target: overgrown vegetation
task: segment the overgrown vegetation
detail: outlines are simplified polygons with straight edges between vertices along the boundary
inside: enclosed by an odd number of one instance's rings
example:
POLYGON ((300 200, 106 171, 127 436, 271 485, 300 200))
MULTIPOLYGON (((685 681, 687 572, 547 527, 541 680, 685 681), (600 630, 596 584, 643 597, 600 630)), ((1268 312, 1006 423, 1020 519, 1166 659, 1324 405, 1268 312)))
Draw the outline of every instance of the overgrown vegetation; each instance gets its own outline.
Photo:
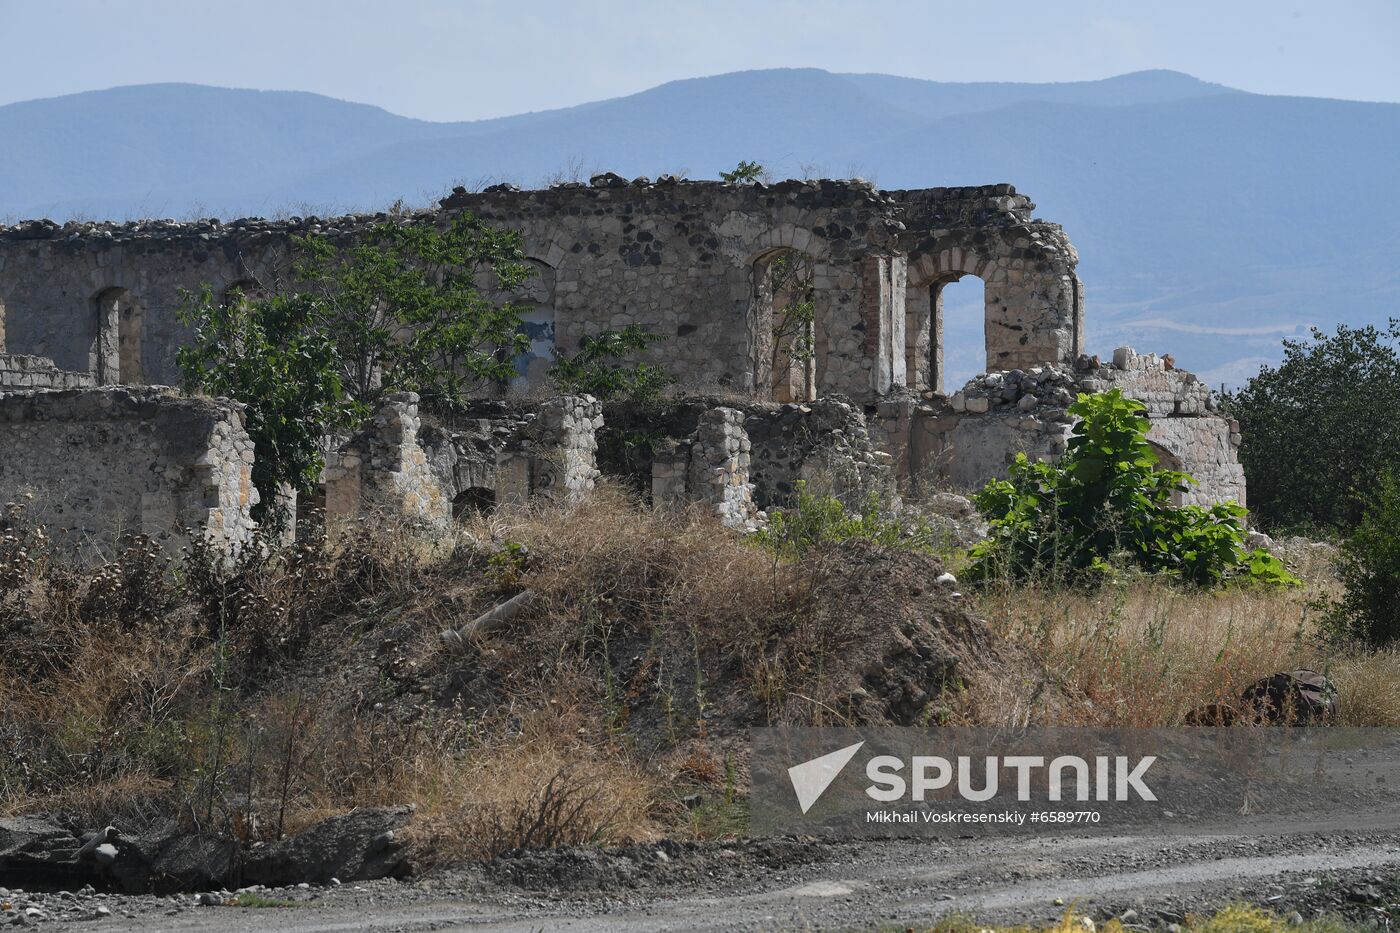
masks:
POLYGON ((1238 577, 1275 585, 1298 582, 1277 559, 1264 550, 1244 548, 1243 508, 1231 502, 1208 507, 1173 505, 1173 496, 1185 492, 1193 479, 1180 472, 1158 469, 1157 458, 1146 441, 1145 406, 1114 391, 1081 397, 1068 411, 1081 419, 1073 429, 1066 454, 1055 463, 1033 462, 1021 454, 1012 465, 1009 480, 992 480, 974 499, 991 525, 991 537, 973 550, 972 577, 983 581, 1000 576, 1062 584, 1103 582, 1118 565, 1170 576, 1195 585, 1214 586, 1238 577))
POLYGON ((395 391, 415 391, 430 403, 456 404, 484 385, 504 382, 514 375, 514 357, 528 348, 517 307, 505 300, 529 275, 516 233, 495 229, 469 214, 457 214, 444 226, 393 218, 375 225, 348 246, 321 236, 293 237, 291 267, 284 278, 262 284, 263 294, 216 296, 209 287, 185 295, 180 317, 191 337, 177 356, 187 390, 235 398, 246 404, 246 426, 258 452, 254 470, 265 517, 280 483, 308 493, 321 472, 323 437, 359 424, 378 398, 395 391))
MULTIPOLYGON (((1360 923, 1351 923, 1341 919, 1325 918, 1295 923, 1285 916, 1248 904, 1234 904, 1212 913, 1188 915, 1180 926, 1181 933, 1358 933, 1371 927, 1360 923)), ((929 929, 929 933, 1085 933, 1085 929, 1096 929, 1104 933, 1125 933, 1132 928, 1115 918, 1093 927, 1087 926, 1082 918, 1070 909, 1058 922, 1042 926, 1001 926, 986 924, 967 917, 956 915, 943 919, 929 929)))
MULTIPOLYGON (((268 556, 253 552, 229 566, 198 547, 174 573, 155 545, 138 538, 102 568, 65 567, 47 536, 11 512, 0 537, 0 812, 46 811, 86 824, 113 822, 129 832, 173 814, 191 825, 250 839, 274 837, 355 805, 417 803, 412 833, 422 865, 489 855, 503 845, 638 841, 658 834, 728 833, 743 825, 738 738, 751 724, 901 722, 1131 726, 1179 724, 1193 708, 1237 698, 1244 686, 1275 671, 1307 666, 1327 672, 1341 690, 1342 725, 1400 726, 1400 655, 1317 639, 1319 589, 1242 587, 1211 595, 1160 577, 1120 577, 1099 588, 1062 589, 1007 579, 975 596, 975 623, 935 580, 942 567, 885 505, 854 516, 805 490, 760 547, 722 530, 704 513, 656 513, 605 487, 572 511, 509 506, 440 538, 370 523, 336 549, 314 540, 268 556), (536 598, 507 631, 452 652, 438 635, 528 587, 536 598), (956 660, 950 680, 934 685, 923 668, 901 675, 910 642, 956 660), (926 708, 905 708, 904 675, 930 694, 926 708), (883 693, 864 674, 879 669, 892 679, 883 693)), ((1326 584, 1325 568, 1305 575, 1326 584)))
POLYGON ((1377 479, 1362 508, 1360 521, 1342 545, 1339 573, 1345 591, 1330 610, 1329 621, 1334 633, 1345 638, 1352 638, 1377 647, 1389 645, 1400 639, 1400 482, 1392 470, 1386 469, 1377 479))
POLYGON ((1241 389, 1223 396, 1224 412, 1239 420, 1243 437, 1239 455, 1247 477, 1251 509, 1270 531, 1344 532, 1357 525, 1380 477, 1400 458, 1400 420, 1393 417, 1400 401, 1400 324, 1393 319, 1387 328, 1338 326, 1334 335, 1314 329, 1310 340, 1284 340, 1284 361, 1277 367, 1266 366, 1241 389))
POLYGON ((837 497, 812 493, 804 480, 796 484, 792 504, 773 510, 767 526, 751 536, 754 542, 781 556, 795 558, 816 549, 852 540, 865 541, 884 547, 907 549, 933 553, 940 542, 926 524, 913 517, 896 515, 877 491, 867 493, 858 511, 852 511, 837 497))
POLYGON ((719 172, 722 181, 731 184, 751 184, 764 180, 767 176, 767 169, 759 162, 744 160, 740 160, 733 170, 719 172))
POLYGON ((556 353, 550 376, 556 388, 564 394, 589 394, 603 401, 627 399, 640 404, 651 402, 675 381, 661 366, 632 358, 665 337, 647 332, 639 326, 631 323, 619 331, 605 330, 599 334, 582 338, 576 351, 571 354, 556 353))

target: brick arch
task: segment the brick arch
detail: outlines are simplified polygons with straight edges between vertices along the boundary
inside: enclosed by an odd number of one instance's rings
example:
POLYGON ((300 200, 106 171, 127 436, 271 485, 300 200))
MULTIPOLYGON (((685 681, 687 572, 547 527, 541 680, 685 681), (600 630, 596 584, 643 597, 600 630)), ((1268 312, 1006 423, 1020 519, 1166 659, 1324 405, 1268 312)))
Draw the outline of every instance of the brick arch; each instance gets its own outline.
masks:
POLYGON ((905 365, 908 383, 915 388, 942 392, 949 389, 945 384, 945 343, 943 321, 943 286, 969 275, 981 280, 985 290, 982 315, 983 344, 985 353, 984 368, 992 368, 993 349, 990 332, 992 293, 990 285, 998 263, 969 248, 949 247, 910 258, 907 277, 905 327, 905 365))
POLYGON ((765 230, 749 243, 747 262, 750 266, 781 250, 790 249, 810 255, 815 260, 827 260, 830 256, 830 250, 826 238, 817 235, 811 228, 791 223, 783 223, 765 230))
POLYGON ((988 259, 969 249, 954 247, 924 254, 909 263, 908 281, 910 288, 921 288, 930 286, 939 281, 968 274, 981 278, 985 281, 996 264, 994 260, 988 259))

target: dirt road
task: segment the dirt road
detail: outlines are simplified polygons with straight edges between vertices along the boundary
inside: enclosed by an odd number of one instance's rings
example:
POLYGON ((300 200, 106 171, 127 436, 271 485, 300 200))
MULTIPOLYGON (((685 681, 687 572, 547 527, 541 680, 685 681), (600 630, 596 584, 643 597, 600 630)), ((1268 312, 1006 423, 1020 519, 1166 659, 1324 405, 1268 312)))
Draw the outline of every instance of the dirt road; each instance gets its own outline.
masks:
POLYGON ((954 912, 994 922, 1055 920, 1069 905, 1094 918, 1127 914, 1127 922, 1160 929, 1188 914, 1244 899, 1303 918, 1337 912, 1358 920, 1388 916, 1390 903, 1400 903, 1400 832, 1333 825, 1280 831, 1277 835, 1018 839, 709 845, 668 856, 664 847, 637 847, 618 855, 578 852, 533 856, 512 868, 514 881, 492 870, 457 873, 412 883, 379 882, 322 889, 258 892, 272 901, 295 901, 294 907, 194 906, 191 896, 100 899, 111 912, 102 930, 275 931, 563 930, 826 929, 918 926, 954 912))

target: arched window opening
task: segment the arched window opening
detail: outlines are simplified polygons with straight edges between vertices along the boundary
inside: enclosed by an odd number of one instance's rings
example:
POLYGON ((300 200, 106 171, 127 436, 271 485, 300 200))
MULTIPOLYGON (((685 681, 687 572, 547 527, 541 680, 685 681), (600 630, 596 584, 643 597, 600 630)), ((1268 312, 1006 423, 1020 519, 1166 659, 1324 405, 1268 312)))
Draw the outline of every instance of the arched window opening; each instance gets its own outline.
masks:
POLYGON ((986 328, 985 289, 981 279, 973 275, 957 272, 941 276, 926 285, 908 288, 906 318, 906 361, 908 383, 917 390, 946 394, 956 392, 969 378, 986 370, 986 328))
POLYGON ((934 297, 936 321, 939 326, 934 335, 937 355, 938 372, 946 389, 955 390, 973 376, 985 371, 987 365, 985 289, 981 279, 972 275, 960 275, 933 286, 938 291, 934 297))
POLYGON ((144 383, 142 360, 142 306, 126 288, 115 287, 103 290, 96 298, 97 336, 92 355, 92 369, 100 384, 122 384, 135 385, 144 383))
POLYGON ((810 401, 817 397, 818 330, 816 320, 815 262, 810 255, 793 249, 778 249, 760 257, 754 264, 754 281, 758 305, 759 385, 770 390, 772 400, 781 402, 810 401))
POLYGON ((496 502, 495 491, 484 487, 469 487, 455 496, 452 502, 452 513, 455 520, 463 520, 475 513, 488 513, 494 509, 496 502))

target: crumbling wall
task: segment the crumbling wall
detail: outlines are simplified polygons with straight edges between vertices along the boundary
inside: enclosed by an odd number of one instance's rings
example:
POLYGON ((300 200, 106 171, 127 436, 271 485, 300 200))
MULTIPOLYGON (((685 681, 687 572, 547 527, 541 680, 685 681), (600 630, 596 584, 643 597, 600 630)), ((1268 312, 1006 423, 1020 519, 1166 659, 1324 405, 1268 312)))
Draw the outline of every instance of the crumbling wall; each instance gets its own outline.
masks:
POLYGON ((905 285, 908 387, 943 392, 941 287, 968 274, 980 278, 985 286, 985 346, 987 371, 1023 369, 1036 364, 1070 362, 1081 352, 1084 342, 1083 288, 1076 274, 1078 255, 1061 226, 1033 218, 1034 204, 1008 184, 967 188, 937 188, 887 193, 899 205, 906 230, 900 237, 900 247, 909 257, 905 285))
POLYGON ((750 439, 755 502, 764 510, 789 502, 799 481, 806 482, 813 492, 835 495, 852 505, 870 491, 885 493, 893 491, 892 457, 874 445, 862 410, 844 398, 827 397, 808 403, 792 403, 779 406, 745 405, 744 427, 750 439))
POLYGON ((429 467, 457 515, 467 508, 480 508, 537 497, 563 503, 575 502, 593 488, 598 477, 596 432, 602 425, 601 405, 590 396, 559 396, 535 405, 480 402, 448 424, 431 425, 419 435, 429 467))
POLYGON ((39 356, 0 353, 0 391, 11 389, 70 389, 91 387, 95 385, 95 378, 89 373, 60 370, 51 360, 39 356))
MULTIPOLYGON (((1197 481, 1181 498, 1182 503, 1208 505, 1229 500, 1244 504, 1245 478, 1237 456, 1239 425, 1217 413, 1208 388, 1190 373, 1172 369, 1165 358, 1137 355, 1129 348, 1120 348, 1111 364, 1082 355, 1074 365, 1049 365, 980 374, 944 402, 936 399, 912 405, 907 417, 912 423, 900 477, 908 483, 924 472, 964 490, 976 488, 993 478, 1003 477, 1018 451, 1033 459, 1052 460, 1064 453, 1074 418, 1066 411, 1080 393, 1102 393, 1115 388, 1144 403, 1149 423, 1147 439, 1171 458, 1162 466, 1190 473, 1197 481)), ((883 419, 887 431, 897 430, 902 411, 883 419)))
POLYGON ((498 469, 505 499, 521 501, 529 497, 538 497, 561 504, 574 503, 593 488, 600 473, 596 465, 596 432, 603 422, 600 403, 591 396, 558 396, 541 403, 537 417, 524 427, 516 443, 507 446, 498 459, 498 469))
MULTIPOLYGON (((843 394, 863 405, 911 381, 910 370, 928 372, 928 321, 909 329, 912 294, 927 294, 930 279, 966 272, 988 276, 989 356, 1001 365, 1023 359, 1070 359, 1078 346, 1073 249, 1054 226, 1031 220, 1031 203, 1008 185, 884 193, 859 180, 740 185, 662 178, 629 180, 606 174, 533 192, 499 185, 477 194, 458 189, 436 209, 413 215, 421 223, 441 222, 463 209, 518 233, 537 274, 522 299, 531 348, 518 362, 517 388, 539 390, 554 349, 569 353, 586 336, 634 324, 666 338, 643 354, 692 387, 719 386, 770 398, 774 309, 762 286, 762 270, 786 250, 812 260, 816 303, 812 363, 817 394, 843 394)), ((177 317, 181 291, 209 283, 217 296, 273 281, 286 266, 290 236, 314 234, 348 244, 385 215, 359 214, 345 217, 115 224, 28 222, 0 230, 0 305, 6 309, 10 352, 44 355, 67 371, 93 373, 101 382, 177 382, 176 352, 187 336, 177 317)))
POLYGON ((224 400, 186 398, 164 389, 117 389, 0 392, 0 502, 19 502, 71 551, 89 555, 109 554, 123 534, 142 533, 174 550, 185 544, 189 533, 202 534, 226 548, 249 542, 255 527, 249 512, 259 499, 251 480, 254 447, 245 430, 240 405, 224 400))
POLYGON ((1191 373, 1175 369, 1170 358, 1139 354, 1129 347, 1115 349, 1112 364, 1097 364, 1094 358, 1078 362, 1078 384, 1084 392, 1100 392, 1115 388, 1145 404, 1151 423, 1147 438, 1176 460, 1167 466, 1190 474, 1197 481, 1180 497, 1183 504, 1209 505, 1230 500, 1246 505, 1246 484, 1243 468, 1237 459, 1241 437, 1238 423, 1217 412, 1209 387, 1191 373))
POLYGON ((754 486, 750 482, 751 444, 744 426, 745 414, 734 408, 721 406, 707 410, 699 417, 695 436, 681 440, 671 439, 655 452, 652 461, 652 502, 660 506, 677 506, 690 503, 703 503, 713 510, 724 526, 750 532, 758 527, 762 517, 754 502, 754 486))
POLYGON ((324 473, 326 518, 328 525, 340 524, 371 513, 431 526, 445 525, 451 516, 450 500, 446 497, 435 472, 429 466, 427 454, 418 442, 419 421, 417 393, 406 392, 385 396, 367 425, 327 457, 324 473))

